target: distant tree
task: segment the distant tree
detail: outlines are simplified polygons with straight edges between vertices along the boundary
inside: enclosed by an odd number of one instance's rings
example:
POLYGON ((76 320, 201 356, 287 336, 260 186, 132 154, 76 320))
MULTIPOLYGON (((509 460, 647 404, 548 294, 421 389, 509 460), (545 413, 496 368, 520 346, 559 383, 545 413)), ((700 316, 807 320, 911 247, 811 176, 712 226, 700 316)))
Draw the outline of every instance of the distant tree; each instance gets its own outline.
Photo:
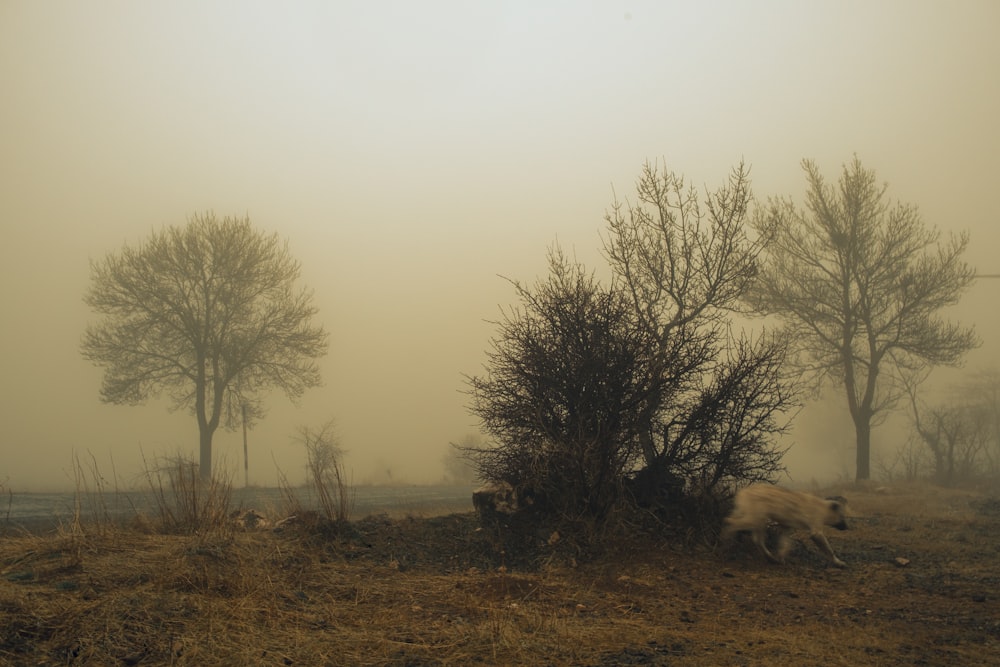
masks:
POLYGON ((979 405, 961 400, 958 393, 954 398, 932 405, 927 405, 918 398, 918 386, 926 377, 926 373, 920 373, 921 378, 905 383, 912 410, 911 418, 914 429, 932 457, 932 473, 934 481, 945 486, 953 486, 962 481, 968 481, 978 473, 985 472, 990 436, 989 429, 991 425, 986 412, 979 405))
POLYGON ((91 262, 92 283, 84 301, 103 319, 87 327, 81 346, 83 357, 105 369, 101 392, 103 402, 136 405, 166 390, 176 407, 191 408, 197 420, 200 437, 200 476, 207 479, 212 475, 212 437, 220 424, 236 427, 245 407, 249 420, 263 416, 262 392, 275 386, 294 399, 321 381, 315 360, 327 352, 327 333, 310 322, 316 312, 310 291, 294 288, 301 270, 277 235, 265 235, 252 227, 248 218, 219 220, 210 213, 193 216, 185 226, 167 226, 137 247, 126 246, 98 262, 91 262))
POLYGON ((842 383, 857 437, 856 474, 858 480, 870 478, 871 428, 885 411, 895 405, 901 394, 897 371, 932 365, 958 365, 966 352, 978 344, 973 331, 942 319, 941 310, 956 303, 976 275, 961 258, 968 244, 968 234, 953 235, 943 244, 938 231, 925 227, 915 207, 887 201, 886 188, 856 159, 844 168, 836 187, 827 184, 812 161, 802 161, 808 185, 805 211, 786 199, 772 199, 754 216, 754 225, 767 242, 764 260, 749 301, 762 313, 780 316, 797 348, 797 365, 805 374, 842 383))
POLYGON ((986 441, 983 452, 984 464, 982 472, 994 478, 1000 477, 1000 372, 995 368, 988 368, 974 373, 959 387, 957 399, 968 405, 974 418, 980 423, 986 441))
POLYGON ((784 429, 781 413, 794 406, 794 392, 779 372, 786 344, 780 338, 733 336, 729 317, 755 270, 757 247, 741 234, 749 193, 746 170, 735 169, 728 186, 708 195, 706 205, 673 174, 647 164, 638 185, 639 203, 631 205, 616 203, 608 215, 609 233, 605 249, 614 274, 608 287, 556 248, 550 252, 548 277, 531 286, 513 282, 521 306, 503 311, 484 375, 469 378, 471 407, 496 445, 473 453, 482 478, 530 488, 563 517, 602 517, 624 499, 663 501, 665 495, 686 490, 710 491, 723 482, 770 479, 780 470, 781 453, 771 437, 784 429))
POLYGON ((473 485, 477 479, 476 469, 465 453, 470 450, 483 448, 483 437, 477 433, 466 434, 458 443, 452 443, 448 445, 446 452, 442 458, 442 462, 444 469, 444 479, 449 483, 459 485, 473 485))
POLYGON ((900 480, 910 482, 918 480, 922 477, 929 466, 927 447, 918 438, 907 438, 902 445, 890 453, 889 457, 875 456, 875 462, 881 479, 891 482, 900 480))

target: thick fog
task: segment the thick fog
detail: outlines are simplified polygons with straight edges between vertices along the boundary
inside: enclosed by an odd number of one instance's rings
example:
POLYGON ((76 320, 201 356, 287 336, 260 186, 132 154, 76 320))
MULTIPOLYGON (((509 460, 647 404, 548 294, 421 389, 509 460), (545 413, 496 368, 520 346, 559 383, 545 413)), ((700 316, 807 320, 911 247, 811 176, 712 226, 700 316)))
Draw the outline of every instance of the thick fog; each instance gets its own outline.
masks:
MULTIPOLYGON (((280 468, 292 481, 301 478, 305 451, 291 439, 298 428, 335 420, 353 482, 437 482, 448 445, 478 430, 466 407, 463 374, 480 373, 500 306, 514 302, 514 291, 499 275, 529 281, 546 271, 545 249, 555 241, 598 270, 604 213, 615 195, 630 196, 643 161, 660 159, 695 184, 715 188, 741 159, 751 165, 755 195, 804 197, 801 158, 813 158, 831 181, 855 154, 889 184, 891 198, 917 205, 927 225, 973 235, 967 259, 983 273, 999 273, 996 185, 1000 180, 1000 39, 1000 4, 993 2, 515 2, 83 3, 6 0, 0 4, 0 342, 0 482, 16 491, 73 487, 74 456, 127 485, 136 480, 145 460, 178 453, 197 458, 197 425, 163 399, 138 407, 103 405, 98 398, 102 371, 82 359, 78 345, 90 314, 82 301, 90 276, 89 263, 198 212, 249 216, 257 228, 286 238, 330 336, 330 352, 321 362, 324 384, 293 404, 278 392, 270 395, 268 417, 249 434, 250 483, 274 485, 280 468)), ((798 480, 853 475, 853 430, 839 390, 801 412, 787 462, 798 480)), ((950 315, 976 326, 984 345, 970 355, 967 367, 991 367, 998 357, 997 280, 980 279, 950 315)), ((214 457, 242 480, 242 434, 218 431, 214 457)), ((874 456, 905 436, 892 421, 874 431, 874 456)))

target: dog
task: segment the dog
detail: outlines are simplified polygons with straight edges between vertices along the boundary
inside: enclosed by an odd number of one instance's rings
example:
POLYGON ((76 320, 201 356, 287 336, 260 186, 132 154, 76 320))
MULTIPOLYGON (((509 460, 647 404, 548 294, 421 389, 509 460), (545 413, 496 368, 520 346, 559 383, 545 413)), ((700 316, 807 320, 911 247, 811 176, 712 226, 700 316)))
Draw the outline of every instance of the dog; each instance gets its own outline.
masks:
POLYGON ((721 537, 727 539, 737 532, 749 531, 755 544, 771 562, 783 563, 791 544, 788 533, 793 530, 808 530, 811 539, 837 567, 847 567, 845 563, 835 555, 823 531, 823 527, 828 525, 840 530, 848 529, 845 516, 846 500, 840 496, 826 499, 768 484, 755 484, 740 490, 735 496, 734 509, 725 521, 721 537), (766 532, 770 521, 779 526, 779 537, 777 555, 772 554, 765 545, 766 532))

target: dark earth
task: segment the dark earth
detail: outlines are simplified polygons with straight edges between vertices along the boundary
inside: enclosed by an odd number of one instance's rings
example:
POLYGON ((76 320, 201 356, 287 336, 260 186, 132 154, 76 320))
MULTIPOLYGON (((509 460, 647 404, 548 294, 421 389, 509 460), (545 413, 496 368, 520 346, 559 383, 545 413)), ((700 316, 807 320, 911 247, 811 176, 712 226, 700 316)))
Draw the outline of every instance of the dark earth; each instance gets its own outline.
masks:
POLYGON ((719 547, 707 532, 639 531, 598 554, 540 530, 526 536, 482 524, 474 513, 421 517, 370 516, 343 526, 306 523, 286 530, 220 531, 202 535, 161 535, 101 526, 51 536, 5 535, 0 542, 0 665, 92 664, 427 665, 1000 665, 1000 502, 992 494, 919 485, 845 485, 820 492, 848 498, 850 530, 826 532, 845 569, 834 568, 801 533, 784 566, 767 563, 745 538, 719 547))

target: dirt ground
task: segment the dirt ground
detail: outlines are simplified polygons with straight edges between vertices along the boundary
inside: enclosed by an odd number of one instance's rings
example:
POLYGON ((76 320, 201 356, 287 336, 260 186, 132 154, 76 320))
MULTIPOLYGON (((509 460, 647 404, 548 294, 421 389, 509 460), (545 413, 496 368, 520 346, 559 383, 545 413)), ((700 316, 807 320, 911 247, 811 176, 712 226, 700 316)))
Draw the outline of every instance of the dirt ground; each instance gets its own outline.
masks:
POLYGON ((542 542, 529 560, 510 552, 470 514, 404 518, 368 517, 340 530, 231 530, 198 536, 167 536, 101 525, 47 536, 8 534, 0 538, 0 664, 7 665, 778 665, 1000 665, 1000 500, 976 493, 922 486, 846 487, 823 490, 848 497, 850 531, 827 531, 833 548, 849 568, 832 568, 802 534, 784 566, 767 563, 745 539, 723 549, 682 543, 675 535, 645 535, 596 559, 576 559, 542 542))

